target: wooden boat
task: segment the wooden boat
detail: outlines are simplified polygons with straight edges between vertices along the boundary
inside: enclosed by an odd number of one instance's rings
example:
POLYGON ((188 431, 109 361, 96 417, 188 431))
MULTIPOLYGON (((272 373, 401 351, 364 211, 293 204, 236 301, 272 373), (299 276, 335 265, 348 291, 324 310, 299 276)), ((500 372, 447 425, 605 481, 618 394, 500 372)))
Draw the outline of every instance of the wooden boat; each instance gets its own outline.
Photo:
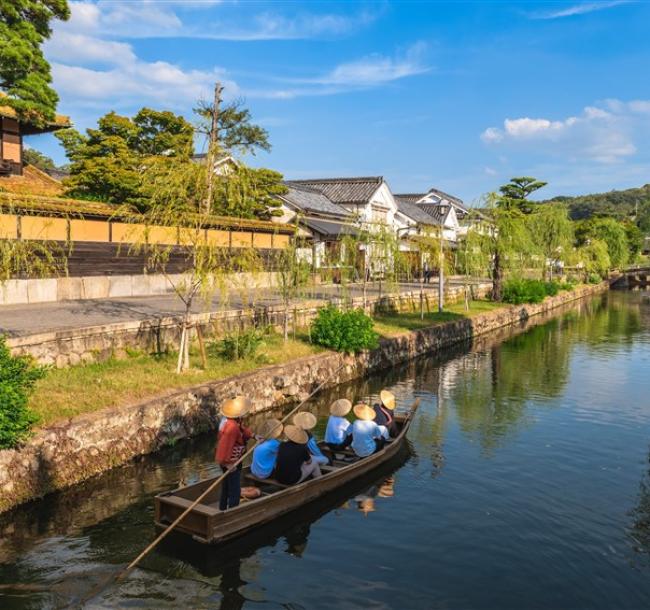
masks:
MULTIPOLYGON (((397 414, 395 420, 399 431, 397 436, 389 441, 379 452, 364 458, 353 456, 350 451, 335 452, 333 466, 322 466, 323 476, 290 486, 284 485, 272 479, 261 480, 254 477, 248 467, 242 470, 242 485, 253 485, 261 489, 261 497, 251 500, 244 500, 238 507, 221 512, 218 507, 221 490, 219 485, 182 520, 175 530, 190 536, 196 541, 207 544, 218 544, 236 538, 308 504, 374 470, 396 455, 403 447, 410 424, 419 404, 417 400, 405 414, 397 414)), ((177 518, 214 482, 215 478, 211 478, 155 496, 155 521, 158 528, 164 529, 177 518)))

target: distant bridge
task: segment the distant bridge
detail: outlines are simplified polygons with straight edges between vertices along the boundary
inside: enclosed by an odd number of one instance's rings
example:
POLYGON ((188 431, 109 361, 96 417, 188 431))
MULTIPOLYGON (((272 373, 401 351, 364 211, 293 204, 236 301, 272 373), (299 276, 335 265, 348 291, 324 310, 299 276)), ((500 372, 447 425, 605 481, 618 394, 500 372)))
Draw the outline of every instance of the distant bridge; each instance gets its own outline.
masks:
POLYGON ((639 267, 629 268, 623 271, 616 277, 612 279, 611 286, 619 288, 623 288, 646 287, 650 286, 650 267, 647 266, 643 267, 639 267))

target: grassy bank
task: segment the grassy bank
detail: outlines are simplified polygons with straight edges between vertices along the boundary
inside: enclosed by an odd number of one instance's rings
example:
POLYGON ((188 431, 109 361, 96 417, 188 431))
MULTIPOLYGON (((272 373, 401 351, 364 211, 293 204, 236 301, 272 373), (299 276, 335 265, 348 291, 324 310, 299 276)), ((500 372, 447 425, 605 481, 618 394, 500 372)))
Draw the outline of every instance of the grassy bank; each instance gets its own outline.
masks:
MULTIPOLYGON (((43 426, 71 417, 105 408, 136 403, 161 394, 247 372, 264 365, 279 364, 320 352, 321 348, 310 343, 306 334, 301 335, 285 344, 280 336, 273 334, 266 339, 256 358, 246 358, 235 361, 225 360, 218 356, 209 356, 206 369, 193 369, 180 375, 175 374, 176 354, 153 355, 137 353, 123 359, 51 370, 46 377, 38 382, 35 392, 30 401, 30 407, 40 418, 39 425, 43 426)), ((468 312, 462 303, 448 306, 443 313, 426 313, 423 320, 418 312, 376 316, 375 328, 381 336, 392 337, 409 331, 432 326, 494 310, 504 305, 483 301, 473 301, 468 312)), ((192 362, 196 367, 201 360, 195 349, 192 354, 192 362)))

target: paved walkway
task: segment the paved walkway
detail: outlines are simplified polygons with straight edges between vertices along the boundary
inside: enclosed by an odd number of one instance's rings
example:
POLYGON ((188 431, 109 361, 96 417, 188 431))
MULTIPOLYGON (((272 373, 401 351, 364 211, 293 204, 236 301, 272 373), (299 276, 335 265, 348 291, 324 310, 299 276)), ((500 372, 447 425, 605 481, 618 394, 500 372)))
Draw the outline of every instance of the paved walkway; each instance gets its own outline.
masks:
MULTIPOLYGON (((45 332, 88 327, 137 320, 153 319, 181 314, 184 310, 182 302, 173 294, 156 296, 114 298, 104 299, 68 301, 36 304, 0 306, 0 333, 11 337, 35 334, 45 332)), ((362 297, 363 293, 362 285, 347 286, 344 290, 339 286, 317 286, 303 297, 310 300, 327 300, 344 296, 362 297)), ((256 302, 260 305, 279 304, 281 300, 277 292, 268 290, 257 295, 256 302)), ((218 294, 207 306, 201 299, 197 299, 193 310, 197 312, 214 311, 221 309, 218 294)), ((419 291, 420 285, 416 283, 400 284, 401 293, 419 291)), ((232 295, 228 308, 236 310, 241 308, 242 302, 236 295, 232 295)), ((367 291, 368 297, 376 297, 379 293, 379 284, 368 284, 367 291)), ((425 286, 426 293, 437 299, 437 287, 434 282, 425 286)), ((450 278, 447 285, 462 286, 462 280, 458 278, 450 278)), ((385 284, 382 293, 386 292, 385 284)))

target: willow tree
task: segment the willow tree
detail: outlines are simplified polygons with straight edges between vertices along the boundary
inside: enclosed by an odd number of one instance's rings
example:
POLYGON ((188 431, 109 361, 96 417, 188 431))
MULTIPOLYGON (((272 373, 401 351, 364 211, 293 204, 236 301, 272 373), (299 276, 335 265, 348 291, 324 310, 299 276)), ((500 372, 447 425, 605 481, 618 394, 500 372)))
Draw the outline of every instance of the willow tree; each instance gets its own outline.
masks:
POLYGON ((482 255, 482 263, 485 270, 492 279, 492 299, 499 302, 502 297, 502 290, 505 274, 511 272, 521 271, 534 252, 535 247, 523 213, 516 207, 502 207, 498 204, 502 201, 498 195, 491 193, 485 197, 485 205, 482 209, 485 220, 468 229, 467 238, 468 242, 467 247, 482 255))
MULTIPOLYGON (((443 231, 443 227, 439 226, 428 230, 418 238, 418 244, 422 257, 426 259, 430 267, 433 261, 438 269, 439 278, 438 291, 438 309, 441 313, 444 308, 444 277, 453 272, 453 264, 447 255, 443 231)), ((423 281, 421 281, 420 290, 420 306, 421 318, 424 318, 424 292, 423 281)))
POLYGON ((574 233, 573 224, 569 218, 566 207, 554 204, 545 204, 537 207, 535 211, 528 217, 532 240, 541 254, 543 263, 542 267, 545 278, 551 280, 553 275, 553 265, 556 260, 569 256, 574 240, 574 233))

